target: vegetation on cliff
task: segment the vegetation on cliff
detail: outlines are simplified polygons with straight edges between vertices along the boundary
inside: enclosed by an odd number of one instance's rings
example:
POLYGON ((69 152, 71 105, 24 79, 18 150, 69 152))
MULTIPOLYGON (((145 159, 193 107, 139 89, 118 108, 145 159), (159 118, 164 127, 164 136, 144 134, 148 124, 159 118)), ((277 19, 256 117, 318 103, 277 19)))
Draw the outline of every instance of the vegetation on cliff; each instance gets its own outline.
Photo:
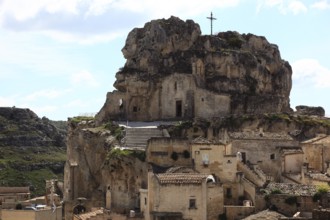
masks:
POLYGON ((45 117, 41 119, 29 109, 11 108, 0 108, 0 186, 30 186, 32 196, 41 195, 45 194, 45 180, 55 178, 62 180, 64 165, 66 158, 66 147, 65 143, 66 133, 66 122, 62 121, 53 122, 45 117))

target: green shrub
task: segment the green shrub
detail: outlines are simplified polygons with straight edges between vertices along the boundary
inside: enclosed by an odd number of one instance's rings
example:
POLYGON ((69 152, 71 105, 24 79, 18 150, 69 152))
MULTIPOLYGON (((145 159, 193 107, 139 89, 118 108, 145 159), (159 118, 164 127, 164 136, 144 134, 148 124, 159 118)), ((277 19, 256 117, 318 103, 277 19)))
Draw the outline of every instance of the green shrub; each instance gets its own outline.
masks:
POLYGON ((123 132, 124 128, 112 123, 111 121, 107 123, 104 126, 104 128, 110 130, 112 135, 115 136, 118 141, 120 141, 124 136, 123 132))
POLYGON ((134 157, 138 159, 143 162, 145 161, 146 156, 145 151, 131 150, 123 149, 123 150, 119 148, 112 148, 108 153, 106 160, 110 160, 112 158, 118 158, 127 156, 132 157, 134 157))
POLYGON ((273 189, 272 189, 270 193, 271 194, 282 194, 282 191, 279 189, 275 189, 277 188, 273 189))
POLYGON ((327 185, 321 185, 317 186, 317 191, 313 196, 313 202, 316 202, 321 199, 324 194, 328 193, 329 189, 329 186, 327 185))

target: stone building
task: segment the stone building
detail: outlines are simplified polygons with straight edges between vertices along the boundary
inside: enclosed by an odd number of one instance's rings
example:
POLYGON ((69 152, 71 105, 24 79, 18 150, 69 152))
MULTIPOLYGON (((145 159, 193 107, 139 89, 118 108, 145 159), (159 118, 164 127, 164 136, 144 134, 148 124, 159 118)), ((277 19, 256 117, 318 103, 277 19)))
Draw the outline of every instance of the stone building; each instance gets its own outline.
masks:
POLYGON ((317 172, 327 173, 330 167, 330 135, 321 134, 316 137, 312 139, 302 142, 300 144, 305 154, 304 155, 304 162, 308 167, 308 169, 317 172))
POLYGON ((141 204, 144 215, 146 220, 180 220, 184 219, 199 220, 208 220, 217 219, 219 215, 223 213, 223 196, 222 187, 219 183, 215 181, 213 176, 211 175, 196 173, 166 173, 160 174, 148 173, 148 183, 147 198, 146 202, 141 204))
POLYGON ((299 143, 287 134, 283 133, 274 133, 259 131, 247 131, 243 132, 233 132, 229 133, 231 140, 233 154, 234 153, 240 152, 242 163, 253 166, 257 166, 264 172, 268 179, 271 179, 275 181, 281 181, 282 173, 293 171, 296 172, 300 172, 302 165, 302 153, 301 148, 299 151, 299 143), (293 154, 290 154, 290 148, 293 154), (298 167, 297 164, 301 164, 298 167))
POLYGON ((148 143, 146 150, 146 161, 151 164, 155 164, 159 166, 165 167, 178 166, 184 166, 191 167, 190 145, 187 139, 179 138, 169 138, 165 137, 163 138, 151 138, 148 143))
POLYGON ((11 204, 15 204, 15 205, 19 202, 24 201, 30 199, 30 191, 29 187, 0 187, 0 205, 3 205, 3 203, 11 204))

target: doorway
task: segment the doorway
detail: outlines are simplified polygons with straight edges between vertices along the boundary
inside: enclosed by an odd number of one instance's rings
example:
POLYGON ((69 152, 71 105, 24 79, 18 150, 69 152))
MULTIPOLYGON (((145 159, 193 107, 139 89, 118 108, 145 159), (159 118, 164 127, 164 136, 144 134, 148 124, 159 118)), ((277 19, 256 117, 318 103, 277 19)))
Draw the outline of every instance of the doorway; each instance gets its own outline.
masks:
POLYGON ((242 160, 242 161, 245 165, 246 161, 246 152, 241 152, 242 160))
POLYGON ((182 101, 181 100, 177 100, 176 103, 176 117, 182 117, 182 101))

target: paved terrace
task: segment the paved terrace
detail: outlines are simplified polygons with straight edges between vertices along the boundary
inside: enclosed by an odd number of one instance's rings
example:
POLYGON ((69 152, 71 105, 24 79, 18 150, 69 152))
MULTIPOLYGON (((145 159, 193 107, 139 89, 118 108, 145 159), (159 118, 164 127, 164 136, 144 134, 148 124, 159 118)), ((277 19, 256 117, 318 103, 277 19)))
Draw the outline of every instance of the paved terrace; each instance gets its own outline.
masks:
POLYGON ((144 122, 140 122, 122 121, 118 121, 114 123, 116 123, 120 126, 122 126, 126 128, 156 128, 160 125, 173 125, 179 122, 175 121, 162 121, 144 122))

